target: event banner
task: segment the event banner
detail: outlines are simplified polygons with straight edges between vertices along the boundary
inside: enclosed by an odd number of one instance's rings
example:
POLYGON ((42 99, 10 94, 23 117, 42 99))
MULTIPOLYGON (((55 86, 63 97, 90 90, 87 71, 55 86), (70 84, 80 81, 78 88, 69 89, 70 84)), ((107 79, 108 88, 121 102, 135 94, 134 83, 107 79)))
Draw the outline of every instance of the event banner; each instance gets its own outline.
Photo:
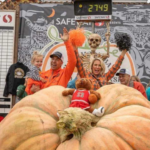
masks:
MULTIPOLYGON (((74 9, 73 5, 54 4, 50 3, 51 4, 20 4, 20 29, 19 38, 18 61, 22 62, 30 68, 31 62, 31 58, 33 51, 37 50, 44 55, 44 59, 42 67, 42 71, 47 71, 50 67, 50 54, 56 51, 62 52, 65 58, 63 65, 64 68, 67 63, 67 56, 66 49, 60 37, 60 32, 61 34, 65 26, 68 30, 77 28, 77 24, 74 18, 74 9)), ((150 29, 150 14, 149 5, 114 4, 113 7, 113 13, 112 20, 110 23, 110 30, 111 34, 110 39, 110 57, 104 61, 107 67, 106 72, 115 62, 121 53, 118 49, 115 42, 114 35, 117 32, 127 33, 131 36, 132 40, 132 46, 130 50, 126 55, 124 60, 120 68, 126 68, 131 70, 132 75, 137 75, 141 80, 141 81, 145 87, 150 79, 150 29)), ((96 53, 100 53, 104 54, 107 53, 107 47, 106 43, 105 34, 107 31, 106 22, 95 22, 95 32, 101 36, 102 41, 99 47, 97 48, 96 53)), ((87 38, 92 32, 92 22, 86 22, 81 25, 85 29, 85 34, 87 38)), ((90 52, 90 48, 87 39, 83 46, 79 48, 79 53, 90 52)), ((114 83, 118 83, 118 77, 114 76, 110 81, 114 83)), ((72 77, 73 79, 76 73, 76 68, 72 77)))

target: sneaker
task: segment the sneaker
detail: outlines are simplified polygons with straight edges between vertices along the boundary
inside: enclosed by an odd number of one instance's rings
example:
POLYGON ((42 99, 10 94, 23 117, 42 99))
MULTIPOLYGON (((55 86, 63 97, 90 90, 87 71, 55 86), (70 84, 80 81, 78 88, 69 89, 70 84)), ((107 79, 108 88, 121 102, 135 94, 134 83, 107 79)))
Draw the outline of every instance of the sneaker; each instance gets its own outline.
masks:
POLYGON ((105 110, 104 111, 104 107, 100 107, 97 109, 93 109, 95 110, 91 113, 99 117, 103 115, 105 110))

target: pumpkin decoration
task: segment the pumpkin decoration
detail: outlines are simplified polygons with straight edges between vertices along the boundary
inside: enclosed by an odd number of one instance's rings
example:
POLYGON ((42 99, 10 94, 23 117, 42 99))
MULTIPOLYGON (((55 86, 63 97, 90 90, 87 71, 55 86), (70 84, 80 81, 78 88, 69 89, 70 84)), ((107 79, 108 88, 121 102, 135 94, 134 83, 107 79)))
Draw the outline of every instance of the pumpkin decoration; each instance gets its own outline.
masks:
POLYGON ((97 108, 100 106, 105 106, 105 114, 101 117, 96 117, 90 113, 79 108, 69 108, 69 99, 72 98, 68 96, 66 97, 62 96, 62 92, 65 88, 58 86, 54 86, 40 91, 30 96, 25 97, 25 98, 14 106, 11 111, 6 117, 0 124, 0 150, 94 150, 149 150, 150 148, 150 104, 148 100, 138 91, 132 88, 122 85, 114 84, 110 84, 112 85, 107 85, 97 90, 101 95, 101 100, 90 106, 93 108, 97 108), (59 111, 61 115, 60 120, 58 120, 57 111, 59 111))

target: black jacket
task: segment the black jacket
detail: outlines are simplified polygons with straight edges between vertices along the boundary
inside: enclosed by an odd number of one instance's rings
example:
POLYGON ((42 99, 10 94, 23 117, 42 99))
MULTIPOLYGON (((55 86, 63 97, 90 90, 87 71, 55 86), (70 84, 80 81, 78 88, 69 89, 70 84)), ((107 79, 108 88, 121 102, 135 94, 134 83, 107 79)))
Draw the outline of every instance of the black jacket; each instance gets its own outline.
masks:
POLYGON ((16 90, 19 85, 24 84, 25 80, 25 78, 24 78, 26 74, 29 70, 27 66, 26 66, 22 63, 21 62, 17 62, 16 64, 11 65, 8 71, 6 78, 6 83, 3 95, 5 97, 7 97, 9 94, 16 95, 16 90))

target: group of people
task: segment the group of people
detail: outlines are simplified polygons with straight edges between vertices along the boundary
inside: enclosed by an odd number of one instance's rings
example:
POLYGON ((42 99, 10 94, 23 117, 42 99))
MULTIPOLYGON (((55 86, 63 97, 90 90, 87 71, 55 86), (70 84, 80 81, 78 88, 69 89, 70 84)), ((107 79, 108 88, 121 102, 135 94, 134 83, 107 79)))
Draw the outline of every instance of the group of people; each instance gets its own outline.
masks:
MULTIPOLYGON (((23 85, 18 86, 17 91, 17 95, 20 99, 28 95, 30 95, 42 89, 55 85, 60 85, 64 87, 72 88, 76 88, 75 83, 78 78, 89 78, 92 83, 91 91, 92 90, 96 90, 105 85, 110 84, 110 80, 114 75, 118 76, 121 84, 134 88, 142 93, 143 96, 149 100, 150 100, 150 87, 148 87, 146 91, 144 87, 140 81, 137 76, 131 76, 131 74, 129 70, 125 68, 120 68, 121 65, 124 59, 124 57, 127 51, 126 49, 122 50, 121 54, 116 61, 113 66, 109 69, 107 73, 105 73, 105 64, 102 59, 98 58, 96 58, 91 62, 90 71, 86 70, 83 65, 83 63, 79 55, 78 51, 78 47, 71 41, 69 37, 69 33, 65 27, 63 30, 63 35, 59 35, 64 42, 66 49, 68 58, 68 62, 65 68, 62 69, 61 67, 63 63, 63 57, 62 53, 57 51, 50 55, 51 60, 50 64, 51 68, 47 71, 43 72, 41 72, 40 68, 42 65, 43 59, 43 55, 39 54, 38 52, 34 52, 31 60, 32 66, 30 70, 26 75, 25 84, 23 85), (73 73, 75 67, 77 67, 78 72, 77 77, 73 80, 69 82, 73 73), (119 73, 117 71, 120 69, 119 73)), ((4 118, 0 118, 0 122, 2 119, 4 118)))
MULTIPOLYGON (((47 71, 43 72, 40 72, 40 67, 42 66, 43 56, 37 52, 33 54, 32 61, 31 61, 33 66, 32 67, 29 73, 27 73, 26 78, 26 85, 22 87, 24 88, 26 93, 23 95, 29 95, 34 93, 40 90, 48 87, 54 85, 60 85, 64 87, 70 87, 70 85, 74 86, 75 89, 75 84, 71 84, 69 81, 71 77, 75 67, 77 67, 78 73, 78 78, 87 78, 91 80, 92 84, 92 90, 96 90, 103 86, 108 84, 110 79, 115 75, 119 76, 120 83, 134 88, 141 92, 146 98, 147 98, 144 86, 139 82, 135 81, 131 81, 131 74, 129 70, 127 69, 121 69, 120 68, 121 65, 124 59, 124 57, 127 51, 123 50, 113 66, 109 69, 107 73, 105 73, 105 65, 102 59, 98 58, 95 58, 91 64, 90 71, 86 70, 83 65, 83 63, 79 55, 77 46, 72 43, 69 37, 69 33, 65 27, 63 30, 63 35, 60 35, 61 39, 63 40, 66 47, 67 54, 68 58, 68 62, 65 68, 62 69, 61 67, 63 63, 63 57, 62 53, 57 51, 50 55, 51 61, 51 65, 50 63, 51 68, 47 71), (117 73, 118 72, 119 68, 121 70, 117 73)), ((18 86, 18 92, 17 90, 18 95, 21 93, 18 86)), ((71 82, 75 82, 76 78, 75 79, 71 82)))

